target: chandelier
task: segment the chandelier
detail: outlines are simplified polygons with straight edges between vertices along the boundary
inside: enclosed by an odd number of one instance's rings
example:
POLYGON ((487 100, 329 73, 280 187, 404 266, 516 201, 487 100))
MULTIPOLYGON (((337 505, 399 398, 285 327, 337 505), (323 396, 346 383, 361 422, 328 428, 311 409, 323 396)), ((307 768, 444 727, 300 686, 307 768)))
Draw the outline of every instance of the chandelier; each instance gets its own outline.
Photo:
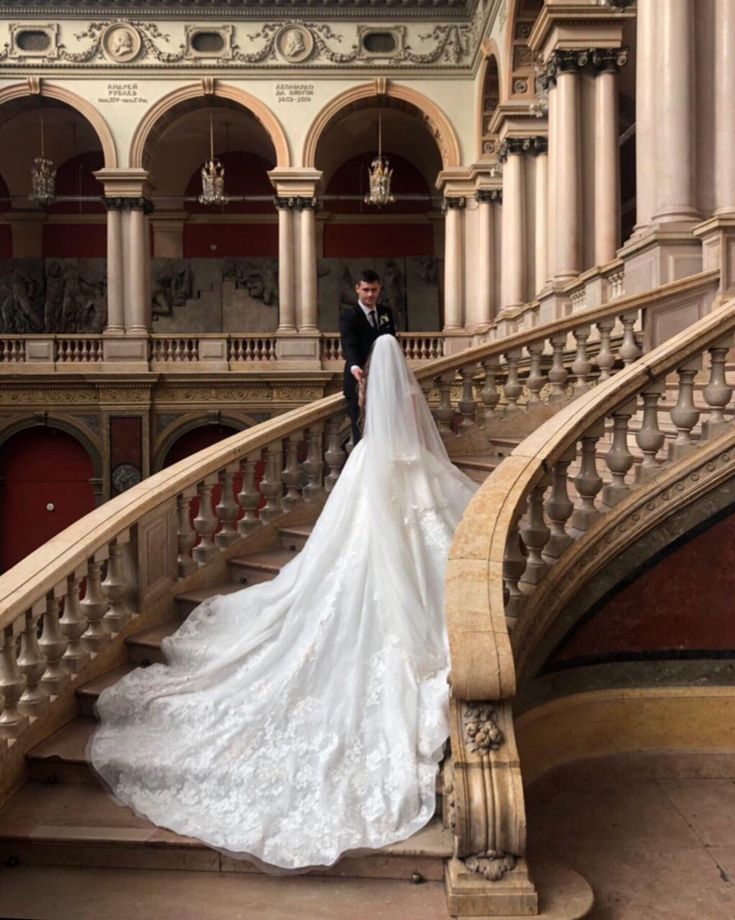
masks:
POLYGON ((394 203, 395 199, 390 188, 393 169, 389 168, 389 161, 382 156, 382 119, 379 113, 378 130, 378 152, 371 164, 369 171, 369 192, 364 199, 364 203, 380 207, 394 203))
POLYGON ((198 198, 199 203, 208 205, 221 204, 225 202, 224 189, 224 168, 219 160, 214 158, 213 129, 213 121, 212 114, 210 110, 210 155, 201 168, 202 192, 198 198))
POLYGON ((41 148, 41 155, 33 160, 34 164, 31 168, 31 191, 29 197, 30 201, 45 206, 49 205, 55 199, 55 179, 56 171, 53 166, 53 162, 45 156, 45 146, 43 113, 41 109, 40 120, 41 148))

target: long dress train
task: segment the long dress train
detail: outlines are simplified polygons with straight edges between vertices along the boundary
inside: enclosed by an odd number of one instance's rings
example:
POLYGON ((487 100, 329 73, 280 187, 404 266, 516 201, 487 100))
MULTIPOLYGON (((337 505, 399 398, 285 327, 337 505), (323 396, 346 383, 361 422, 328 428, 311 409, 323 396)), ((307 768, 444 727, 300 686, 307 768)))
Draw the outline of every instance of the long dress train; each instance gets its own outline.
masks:
POLYGON ((157 824, 200 839, 211 846, 287 869, 332 864, 347 850, 381 847, 416 833, 434 815, 436 770, 448 732, 448 653, 443 610, 444 572, 453 532, 476 485, 450 463, 419 388, 392 335, 378 338, 371 357, 365 436, 350 455, 304 549, 271 582, 210 599, 198 607, 163 647, 168 663, 135 670, 100 695, 97 708, 101 723, 90 744, 91 763, 116 797, 157 824))

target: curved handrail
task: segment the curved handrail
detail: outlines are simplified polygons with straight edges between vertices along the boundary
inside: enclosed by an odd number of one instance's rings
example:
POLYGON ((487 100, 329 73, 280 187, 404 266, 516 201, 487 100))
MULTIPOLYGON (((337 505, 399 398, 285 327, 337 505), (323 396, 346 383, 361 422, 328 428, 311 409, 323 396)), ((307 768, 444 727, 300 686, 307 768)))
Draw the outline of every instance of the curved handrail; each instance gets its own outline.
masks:
MULTIPOLYGON (((723 340, 735 330, 735 299, 725 304, 568 405, 518 445, 484 483, 466 511, 456 533, 447 570, 446 612, 452 658, 452 687, 455 698, 467 700, 495 700, 511 698, 515 691, 515 668, 509 630, 506 619, 503 575, 507 548, 515 523, 526 510, 528 496, 551 472, 553 468, 586 433, 657 380, 723 340)), ((522 612, 513 630, 513 646, 522 645, 525 626, 522 612)))

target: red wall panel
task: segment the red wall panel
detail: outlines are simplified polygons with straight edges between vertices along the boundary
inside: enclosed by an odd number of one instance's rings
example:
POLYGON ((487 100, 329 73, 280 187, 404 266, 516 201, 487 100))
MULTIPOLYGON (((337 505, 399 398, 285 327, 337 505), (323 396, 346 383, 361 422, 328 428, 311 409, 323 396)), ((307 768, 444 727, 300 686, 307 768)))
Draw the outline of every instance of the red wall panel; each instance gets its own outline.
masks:
POLYGON ((106 224, 48 224, 44 226, 43 237, 43 250, 45 258, 106 258, 106 224))
POLYGON ((361 258, 395 258, 415 256, 431 256, 434 252, 433 228, 427 224, 348 224, 344 223, 333 224, 328 223, 324 229, 324 257, 361 258))
POLYGON ((184 228, 184 258, 214 258, 260 256, 278 258, 278 227, 276 223, 262 224, 213 224, 186 224, 184 228))

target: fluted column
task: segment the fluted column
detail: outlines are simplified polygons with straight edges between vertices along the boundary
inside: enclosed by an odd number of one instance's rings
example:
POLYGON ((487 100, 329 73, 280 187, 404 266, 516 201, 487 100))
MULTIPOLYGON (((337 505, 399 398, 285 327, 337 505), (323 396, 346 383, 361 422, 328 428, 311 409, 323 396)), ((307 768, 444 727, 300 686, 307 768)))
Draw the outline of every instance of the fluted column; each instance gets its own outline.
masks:
POLYGON ((559 51, 554 53, 554 61, 556 68, 556 124, 555 128, 557 149, 554 160, 555 174, 549 178, 556 190, 555 217, 555 280, 562 283, 575 278, 581 270, 581 177, 580 142, 579 69, 587 64, 589 55, 585 52, 559 51))
POLYGON ((694 33, 693 0, 656 0, 654 25, 657 37, 658 63, 656 78, 657 110, 657 149, 655 153, 656 191, 653 221, 659 223, 690 223, 698 218, 695 206, 695 174, 694 63, 693 40, 694 33))
POLYGON ((548 142, 546 137, 536 137, 531 150, 535 155, 535 293, 540 292, 546 284, 548 272, 548 237, 549 233, 548 220, 548 142))
POLYGON ((731 0, 715 0, 715 56, 714 67, 715 73, 714 102, 716 114, 715 121, 715 187, 716 191, 715 208, 721 212, 735 212, 735 143, 733 143, 733 128, 735 122, 735 8, 731 0))
POLYGON ((604 265, 615 258, 620 241, 620 186, 619 167, 617 71, 628 60, 625 51, 602 49, 593 52, 593 63, 596 71, 595 88, 594 163, 594 225, 595 229, 594 256, 596 265, 604 265))
POLYGON ((318 311, 316 241, 316 224, 315 217, 316 199, 302 197, 297 199, 297 207, 300 213, 300 284, 302 303, 301 321, 299 332, 317 333, 318 329, 318 311))
POLYGON ((129 279, 126 325, 127 331, 137 334, 147 332, 148 326, 147 282, 149 267, 149 254, 146 231, 146 216, 147 202, 144 198, 127 199, 129 209, 129 264, 126 268, 126 275, 129 279))
POLYGON ((444 201, 445 221, 445 241, 444 332, 463 330, 462 289, 463 257, 462 219, 466 202, 464 197, 446 197, 444 201))
POLYGON ((659 0, 638 0, 636 25, 636 233, 640 233, 651 224, 656 198, 656 162, 658 153, 657 132, 657 99, 659 92, 656 57, 657 41, 657 22, 654 10, 659 0))
POLYGON ((105 198, 105 205, 107 209, 107 320, 105 332, 113 334, 119 334, 124 332, 125 325, 124 308, 124 280, 123 257, 122 218, 122 199, 105 198))
POLYGON ((526 256, 524 164, 523 164, 524 138, 510 138, 502 143, 499 157, 503 164, 503 195, 502 224, 501 309, 503 310, 523 304, 526 300, 525 284, 526 256))
POLYGON ((275 203, 278 210, 279 226, 279 320, 278 332, 296 332, 295 294, 294 287, 294 245, 293 198, 275 197, 275 203))
POLYGON ((557 130, 558 116, 558 95, 555 81, 547 76, 545 80, 548 93, 548 111, 547 198, 547 253, 546 257, 547 273, 546 282, 551 283, 555 274, 556 260, 556 206, 557 198, 555 181, 558 150, 558 134, 557 130))
POLYGON ((478 328, 483 329, 490 325, 494 317, 494 270, 494 203, 500 196, 500 190, 483 189, 478 191, 476 196, 478 204, 477 229, 477 263, 478 267, 477 284, 477 313, 476 320, 478 328))

